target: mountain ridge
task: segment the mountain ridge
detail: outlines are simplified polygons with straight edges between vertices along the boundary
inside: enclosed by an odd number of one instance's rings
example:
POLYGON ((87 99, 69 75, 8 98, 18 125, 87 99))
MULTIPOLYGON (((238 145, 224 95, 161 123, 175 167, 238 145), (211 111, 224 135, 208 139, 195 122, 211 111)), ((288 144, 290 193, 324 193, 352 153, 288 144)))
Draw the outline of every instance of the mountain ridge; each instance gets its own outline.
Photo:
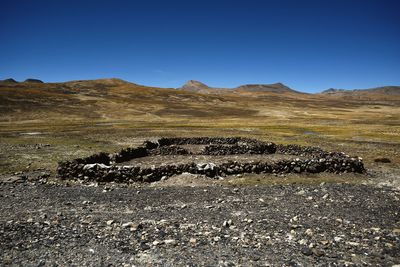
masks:
POLYGON ((214 93, 218 94, 223 93, 260 93, 264 92, 279 93, 303 93, 292 89, 280 82, 271 84, 248 84, 240 85, 236 87, 232 88, 225 88, 211 87, 202 82, 195 80, 190 80, 180 87, 176 89, 193 92, 205 93, 207 94, 214 93))
POLYGON ((400 94, 400 86, 381 86, 379 87, 370 88, 364 89, 341 89, 331 88, 323 91, 319 94, 335 95, 346 94, 346 95, 353 94, 358 95, 356 94, 365 93, 369 93, 367 94, 374 93, 391 95, 396 94, 394 95, 400 94))
POLYGON ((176 88, 168 88, 142 85, 116 78, 104 78, 88 80, 74 80, 62 82, 42 82, 41 80, 29 78, 22 82, 20 82, 12 78, 7 78, 9 79, 0 80, 0 86, 33 86, 33 84, 46 86, 47 85, 60 85, 74 88, 87 87, 94 87, 98 86, 100 88, 118 86, 131 86, 147 88, 170 89, 175 89, 179 91, 184 91, 193 93, 208 94, 248 94, 246 95, 267 93, 282 94, 325 95, 330 96, 355 96, 375 94, 388 95, 400 95, 400 86, 385 86, 363 89, 343 89, 331 88, 315 93, 307 93, 295 90, 280 82, 269 84, 246 84, 231 88, 226 88, 212 87, 202 82, 195 80, 190 80, 180 87, 176 88))
POLYGON ((285 88, 283 84, 261 85, 245 85, 238 89, 213 89, 204 84, 192 80, 187 86, 201 87, 202 91, 193 91, 179 90, 175 88, 163 88, 140 85, 117 79, 98 79, 96 80, 80 80, 58 83, 0 82, 0 121, 11 121, 17 118, 23 120, 41 120, 48 121, 50 117, 54 120, 61 118, 68 120, 80 120, 84 119, 97 120, 115 120, 156 121, 162 123, 166 120, 198 118, 206 120, 213 118, 230 118, 234 120, 241 118, 250 118, 259 119, 277 115, 281 120, 299 115, 291 112, 292 105, 297 105, 301 114, 311 109, 338 108, 346 109, 359 107, 363 105, 369 106, 373 105, 400 106, 400 94, 392 95, 381 93, 367 93, 349 97, 347 94, 339 95, 293 93, 289 91, 281 92, 285 88), (273 88, 278 88, 280 93, 271 92, 273 88), (276 111, 283 107, 285 108, 285 112, 276 111), (256 90, 256 93, 247 89, 256 90))

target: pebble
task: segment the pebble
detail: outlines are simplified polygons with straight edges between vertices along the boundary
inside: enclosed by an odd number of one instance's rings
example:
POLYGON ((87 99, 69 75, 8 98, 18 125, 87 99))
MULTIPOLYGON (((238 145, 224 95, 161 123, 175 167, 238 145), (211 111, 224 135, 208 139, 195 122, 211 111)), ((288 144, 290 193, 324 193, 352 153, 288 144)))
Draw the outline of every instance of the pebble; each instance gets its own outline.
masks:
POLYGON ((160 244, 161 244, 161 242, 157 240, 156 240, 151 243, 155 246, 156 246, 160 244))
POLYGON ((131 227, 133 224, 133 222, 127 222, 121 225, 123 226, 121 227, 126 228, 131 227))
POLYGON ((217 236, 212 239, 216 242, 218 242, 221 238, 219 236, 217 236))
POLYGON ((223 222, 223 227, 228 227, 232 225, 233 224, 231 219, 228 220, 223 222))
POLYGON ((306 193, 305 190, 301 190, 296 193, 298 195, 304 195, 306 193))
POLYGON ((301 245, 303 245, 307 244, 307 241, 305 239, 302 239, 297 242, 301 245))
POLYGON ((353 246, 358 246, 361 244, 357 242, 347 241, 346 244, 353 246))
POLYGON ((177 241, 174 239, 166 239, 168 240, 164 240, 164 244, 169 245, 177 245, 177 241))
POLYGON ((320 257, 324 255, 325 254, 322 250, 316 249, 312 249, 312 252, 315 256, 320 257))
POLYGON ((308 247, 304 247, 301 249, 301 253, 302 253, 307 256, 311 256, 313 254, 312 250, 308 247))
POLYGON ((335 243, 336 242, 340 242, 343 238, 337 236, 335 237, 334 238, 335 243))

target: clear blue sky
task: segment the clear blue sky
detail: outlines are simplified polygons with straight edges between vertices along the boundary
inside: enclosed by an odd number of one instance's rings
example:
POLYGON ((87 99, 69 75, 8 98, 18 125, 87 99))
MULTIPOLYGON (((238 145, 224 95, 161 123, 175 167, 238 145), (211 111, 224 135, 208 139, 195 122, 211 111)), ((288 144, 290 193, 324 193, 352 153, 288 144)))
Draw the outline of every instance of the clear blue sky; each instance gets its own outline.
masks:
POLYGON ((37 78, 50 82, 71 80, 116 77, 141 84, 165 87, 178 87, 191 78, 216 87, 233 87, 241 84, 282 82, 297 90, 315 92, 330 88, 366 88, 384 85, 400 85, 400 1, 379 0, 281 1, 221 0, 151 1, 53 0, 49 1, 35 0, 1 0, 0 5, 0 79, 12 77, 18 80, 37 78))

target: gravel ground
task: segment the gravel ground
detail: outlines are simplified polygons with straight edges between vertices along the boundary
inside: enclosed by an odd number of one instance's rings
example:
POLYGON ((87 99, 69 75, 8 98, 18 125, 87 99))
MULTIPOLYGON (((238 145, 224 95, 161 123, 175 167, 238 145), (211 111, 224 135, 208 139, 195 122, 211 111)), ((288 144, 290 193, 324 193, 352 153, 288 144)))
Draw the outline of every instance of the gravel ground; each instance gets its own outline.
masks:
POLYGON ((1 265, 38 266, 251 266, 340 266, 353 265, 390 266, 400 263, 400 193, 386 187, 381 188, 363 185, 348 185, 344 184, 303 186, 288 185, 280 186, 225 187, 220 185, 189 187, 125 187, 113 184, 104 186, 35 184, 30 182, 0 184, 0 249, 1 265))

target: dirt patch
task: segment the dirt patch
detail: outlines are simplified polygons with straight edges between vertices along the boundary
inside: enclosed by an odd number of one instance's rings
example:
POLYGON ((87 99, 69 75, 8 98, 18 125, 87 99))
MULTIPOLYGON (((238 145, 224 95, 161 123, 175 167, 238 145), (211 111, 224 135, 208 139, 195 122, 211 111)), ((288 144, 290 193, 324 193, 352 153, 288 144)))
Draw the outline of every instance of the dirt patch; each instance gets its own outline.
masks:
POLYGON ((126 162, 118 163, 117 166, 135 166, 149 168, 147 167, 155 166, 156 167, 164 165, 171 165, 188 164, 194 162, 197 164, 205 164, 212 163, 218 165, 232 161, 247 163, 263 162, 267 162, 271 164, 276 163, 283 160, 294 160, 299 157, 294 155, 272 154, 263 155, 255 154, 239 154, 234 155, 230 155, 229 157, 221 155, 213 156, 215 155, 159 155, 136 158, 132 160, 126 162))

